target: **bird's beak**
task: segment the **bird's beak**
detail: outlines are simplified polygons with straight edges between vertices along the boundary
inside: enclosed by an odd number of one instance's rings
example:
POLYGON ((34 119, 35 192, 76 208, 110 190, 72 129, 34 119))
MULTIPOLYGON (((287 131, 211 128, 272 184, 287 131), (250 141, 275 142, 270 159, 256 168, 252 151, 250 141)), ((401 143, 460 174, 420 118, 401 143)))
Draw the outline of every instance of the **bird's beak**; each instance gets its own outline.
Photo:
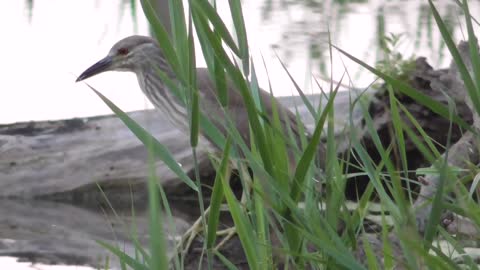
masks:
POLYGON ((113 57, 111 56, 107 56, 90 67, 81 74, 76 80, 76 82, 78 82, 98 74, 104 72, 104 71, 108 71, 111 66, 113 62, 113 57))

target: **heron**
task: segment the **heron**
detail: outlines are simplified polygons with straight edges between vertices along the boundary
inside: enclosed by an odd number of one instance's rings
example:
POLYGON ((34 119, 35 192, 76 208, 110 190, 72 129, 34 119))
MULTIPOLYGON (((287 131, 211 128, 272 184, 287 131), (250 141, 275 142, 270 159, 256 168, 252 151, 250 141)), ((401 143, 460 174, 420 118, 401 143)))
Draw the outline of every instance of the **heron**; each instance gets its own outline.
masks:
MULTIPOLYGON (((187 135, 189 130, 189 120, 188 111, 183 101, 173 93, 159 75, 158 68, 170 79, 174 81, 179 80, 169 64, 156 40, 147 36, 134 35, 125 38, 117 42, 105 57, 84 71, 76 80, 78 82, 107 71, 126 71, 135 73, 142 91, 155 108, 164 114, 169 121, 181 131, 187 135)), ((207 68, 196 68, 197 87, 200 97, 199 102, 200 110, 216 127, 225 137, 228 132, 225 122, 225 117, 229 117, 247 145, 250 145, 250 135, 248 115, 242 96, 230 80, 227 85, 228 97, 227 106, 222 107, 218 99, 215 82, 211 78, 207 68)), ((259 96, 267 116, 272 118, 274 103, 280 119, 282 128, 286 135, 290 129, 298 144, 300 140, 300 131, 305 129, 292 112, 272 97, 270 93, 259 88, 259 96)), ((209 137, 201 132, 200 135, 202 140, 210 143, 209 147, 213 147, 219 150, 209 137)), ((324 163, 319 155, 320 163, 324 163)), ((292 156, 289 160, 294 163, 292 156)))
MULTIPOLYGON (((187 135, 189 130, 189 119, 188 110, 184 103, 167 85, 159 74, 158 70, 162 71, 168 78, 174 82, 180 83, 174 71, 169 64, 161 48, 155 39, 147 36, 134 35, 118 41, 110 50, 106 56, 84 71, 76 80, 78 82, 107 71, 125 71, 135 73, 142 91, 155 108, 165 115, 168 120, 182 132, 187 135)), ((231 81, 227 80, 228 101, 226 107, 220 104, 217 94, 215 81, 211 79, 208 68, 196 68, 197 86, 199 97, 199 105, 201 113, 216 126, 219 131, 227 137, 229 131, 225 124, 225 117, 229 118, 248 147, 251 141, 248 113, 241 94, 231 81)), ((283 134, 293 134, 298 147, 300 142, 301 131, 307 131, 297 119, 294 113, 284 106, 267 91, 259 88, 259 96, 267 119, 272 120, 275 108, 278 114, 283 134)), ((200 130, 200 142, 206 142, 216 149, 221 150, 209 137, 200 130)), ((294 151, 290 149, 288 153, 290 166, 295 170, 295 160, 293 156, 294 151)), ((323 166, 324 149, 320 145, 319 164, 323 166)))

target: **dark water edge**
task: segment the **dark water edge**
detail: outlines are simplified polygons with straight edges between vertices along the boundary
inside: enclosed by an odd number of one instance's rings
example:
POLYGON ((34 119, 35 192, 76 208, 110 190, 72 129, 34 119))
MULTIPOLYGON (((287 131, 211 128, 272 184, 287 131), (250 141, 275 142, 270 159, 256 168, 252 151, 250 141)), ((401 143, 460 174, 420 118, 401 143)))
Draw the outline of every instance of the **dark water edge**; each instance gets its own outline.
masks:
MULTIPOLYGON (((135 227, 135 234, 142 245, 148 246, 148 218, 140 209, 134 216, 123 213, 116 215, 106 209, 87 209, 61 203, 42 201, 16 200, 0 200, 0 256, 6 256, 17 257, 21 261, 46 264, 85 265, 96 267, 103 265, 106 257, 110 256, 110 264, 114 270, 118 267, 118 262, 102 247, 95 241, 103 241, 119 247, 128 254, 134 255, 134 249, 131 236, 135 227)), ((170 238, 183 233, 189 227, 189 223, 180 217, 173 217, 177 232, 172 232, 166 224, 164 229, 170 238)), ((169 250, 171 250, 172 242, 168 241, 169 250)))

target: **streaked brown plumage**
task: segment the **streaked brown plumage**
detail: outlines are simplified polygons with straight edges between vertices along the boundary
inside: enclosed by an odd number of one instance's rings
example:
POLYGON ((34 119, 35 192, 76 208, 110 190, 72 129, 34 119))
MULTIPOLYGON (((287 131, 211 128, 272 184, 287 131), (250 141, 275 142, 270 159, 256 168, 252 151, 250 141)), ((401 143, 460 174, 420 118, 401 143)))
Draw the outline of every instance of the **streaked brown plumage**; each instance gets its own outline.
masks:
MULTIPOLYGON (((78 77, 77 82, 106 71, 127 71, 134 72, 137 76, 138 81, 143 92, 156 108, 163 112, 173 124, 183 130, 188 129, 188 114, 186 109, 178 99, 167 87, 158 76, 157 68, 161 70, 171 79, 175 79, 175 75, 166 60, 156 41, 150 37, 142 36, 131 36, 117 42, 112 48, 106 57, 89 68, 78 77)), ((197 85, 200 95, 200 109, 205 116, 216 125, 221 132, 225 133, 224 122, 224 114, 222 108, 217 100, 214 81, 211 81, 207 68, 197 68, 197 85)), ((249 128, 247 112, 240 94, 229 81, 228 86, 228 112, 238 131, 249 146, 249 128)), ((299 129, 295 115, 277 101, 277 106, 284 131, 289 127, 298 138, 299 129)), ((260 90, 260 96, 268 116, 272 115, 272 106, 271 95, 264 90, 260 90)))

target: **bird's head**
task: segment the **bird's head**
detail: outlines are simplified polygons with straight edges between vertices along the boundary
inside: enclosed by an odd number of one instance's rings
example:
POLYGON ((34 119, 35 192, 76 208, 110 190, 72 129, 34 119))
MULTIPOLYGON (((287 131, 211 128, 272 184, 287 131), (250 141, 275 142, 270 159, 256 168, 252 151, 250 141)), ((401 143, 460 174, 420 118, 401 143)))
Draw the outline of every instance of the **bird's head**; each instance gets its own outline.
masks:
POLYGON ((96 63, 84 71, 76 80, 78 82, 106 71, 130 71, 135 72, 140 69, 149 62, 152 55, 157 55, 161 54, 158 46, 155 40, 146 36, 130 36, 119 41, 112 47, 107 56, 96 63))

